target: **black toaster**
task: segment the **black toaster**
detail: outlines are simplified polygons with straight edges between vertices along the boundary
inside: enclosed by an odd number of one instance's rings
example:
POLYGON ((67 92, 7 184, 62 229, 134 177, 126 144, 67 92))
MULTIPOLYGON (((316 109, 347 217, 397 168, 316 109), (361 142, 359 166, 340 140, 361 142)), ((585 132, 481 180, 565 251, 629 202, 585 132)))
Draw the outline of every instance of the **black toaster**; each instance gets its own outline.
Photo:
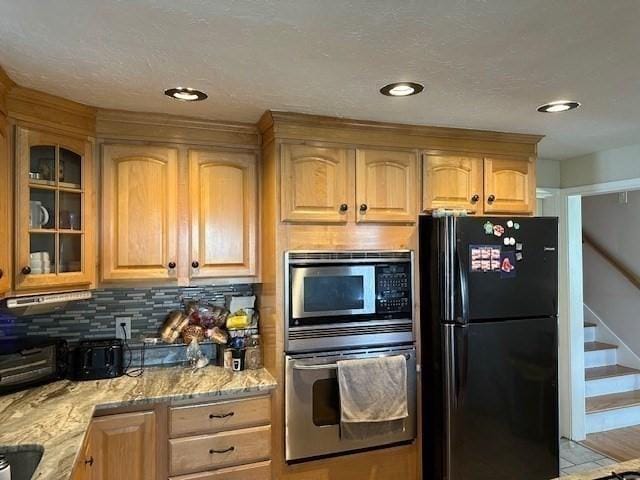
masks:
POLYGON ((70 378, 74 380, 88 380, 105 379, 118 377, 124 375, 124 345, 122 340, 109 338, 95 340, 81 341, 73 351, 71 357, 70 378))

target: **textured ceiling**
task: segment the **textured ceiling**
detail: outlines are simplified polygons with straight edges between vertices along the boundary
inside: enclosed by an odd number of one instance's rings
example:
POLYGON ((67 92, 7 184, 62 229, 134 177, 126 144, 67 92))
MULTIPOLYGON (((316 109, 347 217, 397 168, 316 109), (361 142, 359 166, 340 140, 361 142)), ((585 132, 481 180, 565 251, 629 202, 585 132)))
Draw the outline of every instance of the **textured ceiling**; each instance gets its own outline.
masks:
POLYGON ((54 0, 0 0, 0 63, 17 83, 98 107, 172 113, 254 123, 267 108, 372 120, 546 134, 539 151, 545 158, 565 158, 640 141, 640 0, 414 0, 54 0), (383 84, 399 80, 416 80, 427 86, 420 96, 399 99, 384 97, 377 92, 383 84), (162 96, 163 89, 179 85, 195 87, 207 91, 210 100, 197 104, 183 104, 162 96), (539 104, 563 98, 584 102, 581 110, 556 115, 538 114, 535 109, 539 104))

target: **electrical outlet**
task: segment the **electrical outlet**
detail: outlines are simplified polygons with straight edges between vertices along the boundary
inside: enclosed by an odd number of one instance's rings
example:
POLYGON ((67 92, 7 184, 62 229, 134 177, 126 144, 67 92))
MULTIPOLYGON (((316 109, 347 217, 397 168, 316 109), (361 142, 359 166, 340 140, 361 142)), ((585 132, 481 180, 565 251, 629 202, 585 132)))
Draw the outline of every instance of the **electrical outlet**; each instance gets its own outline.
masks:
POLYGON ((131 317, 117 317, 115 320, 115 328, 116 338, 126 340, 128 341, 131 340, 131 317), (126 338, 124 337, 126 332, 126 338), (123 329, 123 324, 124 326, 124 332, 123 329))

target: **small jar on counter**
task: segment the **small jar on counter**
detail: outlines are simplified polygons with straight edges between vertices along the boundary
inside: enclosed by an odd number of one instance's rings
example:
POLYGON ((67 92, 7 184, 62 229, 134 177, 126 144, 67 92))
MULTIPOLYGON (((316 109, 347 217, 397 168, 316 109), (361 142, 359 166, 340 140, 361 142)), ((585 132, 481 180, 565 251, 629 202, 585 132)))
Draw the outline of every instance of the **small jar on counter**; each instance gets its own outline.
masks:
POLYGON ((262 368, 262 351, 260 343, 260 335, 256 334, 248 338, 247 343, 245 355, 245 364, 247 369, 258 369, 262 368))

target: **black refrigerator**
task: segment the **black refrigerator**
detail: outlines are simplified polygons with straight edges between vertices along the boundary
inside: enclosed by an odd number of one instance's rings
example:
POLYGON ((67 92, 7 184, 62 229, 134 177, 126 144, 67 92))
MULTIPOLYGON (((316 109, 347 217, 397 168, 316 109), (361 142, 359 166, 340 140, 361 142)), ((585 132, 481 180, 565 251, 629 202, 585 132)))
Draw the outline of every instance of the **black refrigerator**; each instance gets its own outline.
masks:
POLYGON ((557 351, 557 219, 528 217, 442 217, 420 216, 419 226, 423 425, 423 480, 548 480, 559 476, 559 441, 557 351))

